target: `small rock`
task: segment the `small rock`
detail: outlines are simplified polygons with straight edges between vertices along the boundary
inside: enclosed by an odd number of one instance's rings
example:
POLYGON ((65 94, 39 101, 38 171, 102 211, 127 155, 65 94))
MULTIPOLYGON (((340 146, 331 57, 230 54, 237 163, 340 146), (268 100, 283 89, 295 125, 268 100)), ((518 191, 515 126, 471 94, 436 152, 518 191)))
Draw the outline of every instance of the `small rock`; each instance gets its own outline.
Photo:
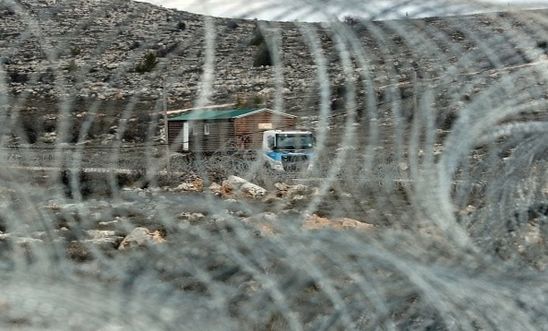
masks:
POLYGON ((117 227, 117 226, 120 222, 116 219, 115 220, 109 221, 102 221, 97 224, 99 230, 111 230, 117 227))
POLYGON ((475 212, 477 208, 476 207, 472 205, 469 205, 463 209, 459 211, 459 214, 462 216, 467 216, 475 212))
POLYGON ((539 225, 527 224, 527 231, 524 237, 524 240, 527 245, 542 245, 543 243, 543 237, 539 225))
POLYGON ((181 220, 186 220, 190 222, 191 223, 196 223, 204 219, 205 219, 205 215, 201 213, 193 213, 183 212, 179 214, 178 213, 177 218, 181 220))
POLYGON ((200 178, 198 178, 189 183, 186 182, 182 183, 174 189, 174 191, 185 192, 202 192, 203 190, 203 180, 200 178))
POLYGON ((214 182, 214 183, 211 184, 208 189, 209 189, 209 191, 216 195, 220 196, 222 193, 222 186, 219 184, 214 182))
POLYGON ((15 243, 18 245, 41 244, 45 241, 41 239, 25 237, 17 237, 16 239, 15 237, 15 243))
POLYGON ((196 178, 196 179, 191 182, 191 183, 198 193, 199 192, 203 192, 204 186, 204 181, 200 178, 196 178))
POLYGON ((118 248, 120 250, 124 250, 129 248, 138 247, 144 246, 152 244, 157 244, 165 242, 165 240, 158 230, 151 233, 147 228, 139 227, 136 228, 129 234, 123 239, 118 248))
POLYGON ((274 186, 277 188, 279 197, 284 197, 295 201, 304 200, 311 195, 315 191, 307 185, 301 184, 291 185, 284 183, 276 183, 274 186))
POLYGON ((342 225, 343 230, 344 229, 352 229, 368 231, 374 229, 374 225, 366 223, 358 221, 358 220, 347 218, 342 218, 335 221, 342 225))
POLYGON ((89 230, 85 231, 89 238, 90 239, 102 239, 114 237, 116 236, 116 232, 115 231, 107 230, 89 230))
POLYGON ((274 186, 278 191, 286 193, 290 186, 289 184, 283 183, 278 182, 274 184, 274 186))
POLYGON ((194 190, 194 186, 193 188, 192 184, 188 183, 184 182, 186 183, 182 183, 175 188, 174 191, 192 191, 194 190))
POLYGON ((311 188, 303 184, 296 184, 298 185, 293 185, 288 188, 287 193, 288 197, 291 198, 295 196, 303 196, 311 192, 311 188))

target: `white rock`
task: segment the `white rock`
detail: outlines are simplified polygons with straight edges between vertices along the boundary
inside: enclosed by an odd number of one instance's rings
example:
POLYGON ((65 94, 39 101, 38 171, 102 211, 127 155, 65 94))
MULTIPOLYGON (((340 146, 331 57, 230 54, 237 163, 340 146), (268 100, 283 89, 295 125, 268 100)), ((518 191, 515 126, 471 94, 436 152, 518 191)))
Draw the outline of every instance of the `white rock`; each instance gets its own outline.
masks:
POLYGON ((164 242, 165 240, 158 231, 150 232, 147 228, 139 227, 136 228, 129 234, 123 239, 118 248, 120 250, 124 250, 129 248, 145 246, 152 244, 156 244, 164 242))
POLYGON ((240 177, 234 176, 230 176, 227 180, 223 181, 222 187, 222 191, 225 196, 233 196, 231 195, 253 198, 261 198, 265 196, 267 192, 267 190, 240 177))
POLYGON ((203 180, 201 179, 196 179, 191 182, 184 182, 182 183, 174 189, 174 191, 185 192, 199 192, 203 191, 203 180))
POLYGON ((86 233, 89 237, 91 239, 103 239, 107 238, 116 237, 116 233, 115 231, 107 230, 87 230, 86 233))
POLYGON ((265 196, 267 192, 266 189, 263 188, 255 184, 251 183, 246 183, 241 186, 240 191, 244 194, 252 198, 261 198, 265 196))
POLYGON ((220 195, 222 192, 222 186, 220 184, 216 183, 212 183, 209 187, 209 191, 217 195, 220 195))
POLYGON ((205 218, 205 215, 201 213, 193 213, 183 212, 179 214, 178 213, 177 218, 183 220, 187 220, 192 223, 195 222, 202 220, 205 218))

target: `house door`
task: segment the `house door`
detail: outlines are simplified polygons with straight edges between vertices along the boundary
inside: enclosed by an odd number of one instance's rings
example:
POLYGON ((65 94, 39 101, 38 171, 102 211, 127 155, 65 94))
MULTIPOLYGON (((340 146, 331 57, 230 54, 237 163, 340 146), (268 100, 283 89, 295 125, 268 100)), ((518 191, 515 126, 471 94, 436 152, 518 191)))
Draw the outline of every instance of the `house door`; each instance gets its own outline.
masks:
POLYGON ((189 149, 189 124, 188 122, 184 122, 183 125, 183 149, 184 151, 188 151, 189 149))

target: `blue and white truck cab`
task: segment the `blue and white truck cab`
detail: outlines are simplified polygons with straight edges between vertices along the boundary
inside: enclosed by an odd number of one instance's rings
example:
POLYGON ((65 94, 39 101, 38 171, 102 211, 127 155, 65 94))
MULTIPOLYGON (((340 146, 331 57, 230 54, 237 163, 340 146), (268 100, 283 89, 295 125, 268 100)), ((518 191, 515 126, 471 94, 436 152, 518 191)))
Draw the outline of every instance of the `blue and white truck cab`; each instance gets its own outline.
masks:
POLYGON ((315 138, 311 131, 295 131, 273 130, 264 131, 261 155, 267 167, 275 171, 284 172, 308 170, 315 155, 314 149, 315 145, 315 138))

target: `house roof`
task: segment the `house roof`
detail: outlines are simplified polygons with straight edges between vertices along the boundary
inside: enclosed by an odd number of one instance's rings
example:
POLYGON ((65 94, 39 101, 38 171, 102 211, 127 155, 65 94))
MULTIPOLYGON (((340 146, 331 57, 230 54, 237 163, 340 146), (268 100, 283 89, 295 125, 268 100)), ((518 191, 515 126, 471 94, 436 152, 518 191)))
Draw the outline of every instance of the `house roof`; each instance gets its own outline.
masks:
POLYGON ((215 120, 226 119, 239 118, 266 111, 286 117, 296 117, 296 116, 284 113, 278 112, 265 108, 261 109, 232 109, 216 110, 206 109, 194 110, 180 114, 176 116, 169 118, 169 121, 178 121, 201 120, 215 120))

